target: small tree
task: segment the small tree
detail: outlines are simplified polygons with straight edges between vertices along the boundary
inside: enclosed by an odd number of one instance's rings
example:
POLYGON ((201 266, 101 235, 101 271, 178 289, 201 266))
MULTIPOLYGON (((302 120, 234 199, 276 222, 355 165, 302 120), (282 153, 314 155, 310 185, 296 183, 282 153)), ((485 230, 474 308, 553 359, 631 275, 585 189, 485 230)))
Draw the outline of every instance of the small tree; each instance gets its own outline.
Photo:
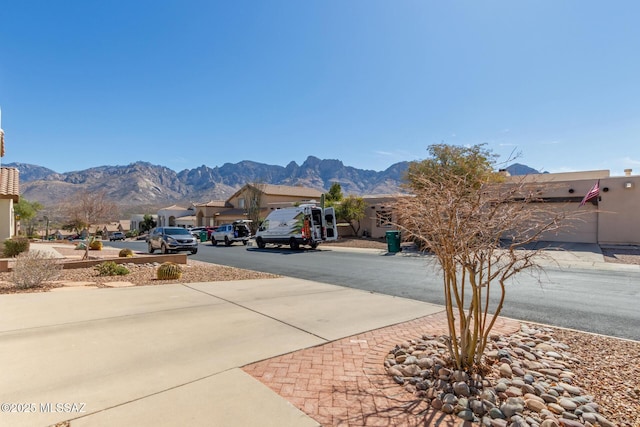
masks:
POLYGON ((325 193, 325 205, 329 207, 334 206, 339 203, 343 200, 343 195, 340 183, 334 182, 327 193, 325 193))
POLYGON ((342 221, 348 222, 355 235, 357 236, 361 226, 360 222, 365 216, 366 201, 362 197, 351 195, 344 199, 343 199, 337 207, 336 216, 342 221))
POLYGON ((39 211, 43 209, 43 205, 38 202, 30 202, 24 198, 20 198, 20 200, 14 206, 14 211, 15 217, 25 224, 27 236, 31 236, 35 234, 34 229, 34 224, 33 220, 37 215, 39 211))
POLYGON ((262 219, 260 215, 261 211, 262 198, 264 193, 265 184, 260 182, 253 182, 247 186, 245 201, 245 207, 247 218, 252 221, 250 227, 253 233, 255 233, 262 219))
POLYGON ((85 254, 83 259, 88 259, 91 236, 91 226, 100 222, 105 222, 117 218, 118 210, 115 203, 107 199, 105 191, 95 192, 95 193, 85 190, 76 194, 73 198, 73 203, 69 207, 69 214, 71 218, 70 222, 76 224, 82 223, 86 224, 87 230, 87 238, 85 244, 85 254))
POLYGON ((143 216, 143 220, 140 224, 140 231, 144 233, 149 231, 155 227, 156 227, 157 223, 156 222, 150 214, 146 214, 143 216))
POLYGON ((567 216, 564 212, 552 211, 535 192, 523 184, 500 184, 500 176, 493 172, 493 155, 481 146, 465 147, 435 145, 429 147, 431 158, 411 164, 408 170, 407 182, 414 195, 402 198, 396 203, 397 227, 433 253, 442 270, 449 335, 449 352, 456 369, 472 370, 480 365, 492 329, 505 301, 506 282, 520 271, 537 266, 535 258, 539 251, 519 249, 540 238, 542 233, 559 228, 567 216), (490 296, 494 290, 498 293, 498 303, 490 304, 490 296))

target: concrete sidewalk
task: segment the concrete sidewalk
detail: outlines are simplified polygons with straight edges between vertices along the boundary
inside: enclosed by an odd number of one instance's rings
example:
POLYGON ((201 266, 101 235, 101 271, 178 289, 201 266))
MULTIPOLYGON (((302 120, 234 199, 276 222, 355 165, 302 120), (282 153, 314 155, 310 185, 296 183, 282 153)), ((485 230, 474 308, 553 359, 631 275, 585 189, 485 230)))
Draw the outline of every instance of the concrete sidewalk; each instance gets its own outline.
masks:
POLYGON ((21 426, 45 426, 72 419, 72 426, 151 425, 155 426, 202 425, 231 426, 313 426, 319 424, 241 369, 245 365, 398 323, 408 321, 441 311, 441 306, 291 278, 171 285, 54 293, 12 294, 0 296, 0 364, 3 368, 0 402, 19 405, 13 408, 22 412, 0 412, 0 425, 21 426))
MULTIPOLYGON (((535 250, 543 249, 536 261, 540 266, 557 268, 565 270, 574 269, 593 269, 609 271, 620 270, 631 270, 640 271, 640 265, 631 265, 606 262, 600 246, 594 243, 541 242, 537 242, 528 249, 535 250)), ((388 253, 387 250, 340 247, 326 245, 321 250, 346 251, 354 251, 372 252, 392 256, 430 256, 420 252, 410 246, 405 246, 401 252, 395 253, 388 253)))

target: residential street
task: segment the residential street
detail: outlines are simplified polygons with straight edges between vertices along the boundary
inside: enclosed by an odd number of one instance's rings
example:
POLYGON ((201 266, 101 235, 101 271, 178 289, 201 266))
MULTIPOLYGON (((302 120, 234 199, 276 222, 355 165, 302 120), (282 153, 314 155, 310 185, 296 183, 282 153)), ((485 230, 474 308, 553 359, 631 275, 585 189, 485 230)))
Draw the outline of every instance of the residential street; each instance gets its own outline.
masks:
MULTIPOLYGON (((545 270, 539 273, 527 272, 520 274, 508 285, 506 302, 502 314, 512 318, 542 323, 627 339, 640 340, 640 312, 637 308, 640 304, 640 266, 605 263, 597 245, 574 245, 567 250, 549 252, 549 258, 541 261, 545 270)), ((288 247, 260 249, 238 245, 213 247, 208 243, 202 243, 198 253, 193 259, 348 287, 438 304, 444 304, 441 277, 431 258, 413 253, 390 254, 385 251, 339 248, 321 245, 318 250, 291 251, 288 247)), ((113 243, 116 247, 128 246, 144 252, 144 242, 113 243)))

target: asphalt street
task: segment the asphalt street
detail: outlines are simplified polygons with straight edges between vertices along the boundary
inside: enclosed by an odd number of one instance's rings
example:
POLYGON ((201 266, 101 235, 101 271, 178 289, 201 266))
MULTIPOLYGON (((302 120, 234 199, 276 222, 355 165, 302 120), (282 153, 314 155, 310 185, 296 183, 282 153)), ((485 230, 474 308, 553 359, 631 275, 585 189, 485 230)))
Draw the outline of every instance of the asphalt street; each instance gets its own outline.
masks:
MULTIPOLYGON (((576 265, 555 265, 548 263, 541 272, 535 271, 521 273, 508 284, 506 300, 502 314, 511 318, 569 328, 640 341, 640 269, 608 264, 599 267, 576 265)), ((238 245, 213 247, 207 242, 201 244, 198 254, 190 257, 198 260, 364 290, 437 304, 444 304, 441 275, 432 257, 414 254, 390 254, 385 251, 367 250, 337 250, 327 246, 320 246, 318 250, 291 251, 288 247, 260 249, 238 245)), ((128 246, 135 250, 144 251, 144 242, 127 242, 116 245, 128 246)))

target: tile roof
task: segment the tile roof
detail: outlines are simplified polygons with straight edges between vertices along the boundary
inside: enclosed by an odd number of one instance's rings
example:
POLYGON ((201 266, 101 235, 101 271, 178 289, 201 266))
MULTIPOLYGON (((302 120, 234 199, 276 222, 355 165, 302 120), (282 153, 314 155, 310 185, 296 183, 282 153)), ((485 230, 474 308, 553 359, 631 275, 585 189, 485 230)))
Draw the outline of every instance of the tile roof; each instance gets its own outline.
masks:
POLYGON ((174 205, 160 209, 161 211, 164 210, 189 210, 188 208, 180 206, 174 204, 174 205))
POLYGON ((19 197, 19 172, 17 168, 1 167, 0 170, 0 197, 5 198, 11 198, 15 200, 13 201, 18 201, 19 197))
POLYGON ((299 196, 318 197, 318 198, 322 195, 322 191, 316 189, 305 187, 293 186, 275 185, 266 184, 262 188, 264 194, 273 195, 299 196))
POLYGON ((206 203, 196 204, 197 207, 225 207, 227 202, 224 200, 212 200, 206 203))

